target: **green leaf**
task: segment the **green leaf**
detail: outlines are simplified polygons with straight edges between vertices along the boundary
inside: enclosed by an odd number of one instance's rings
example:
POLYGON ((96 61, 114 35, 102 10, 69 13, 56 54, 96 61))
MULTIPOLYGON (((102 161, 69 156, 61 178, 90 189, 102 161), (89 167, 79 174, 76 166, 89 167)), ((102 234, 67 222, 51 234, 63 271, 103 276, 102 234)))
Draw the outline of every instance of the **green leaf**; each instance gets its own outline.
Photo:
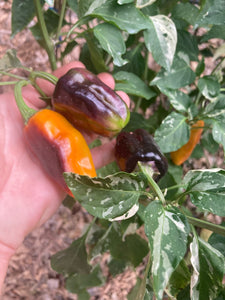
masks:
POLYGON ((211 75, 210 76, 206 76, 199 78, 197 86, 204 97, 210 100, 212 100, 216 98, 219 95, 220 91, 220 85, 216 77, 211 75))
POLYGON ((187 112, 191 104, 191 99, 188 95, 183 92, 179 90, 165 89, 167 88, 160 87, 160 91, 168 97, 171 104, 178 112, 187 112))
POLYGON ((99 286, 103 284, 104 284, 105 281, 103 277, 101 269, 99 265, 96 265, 91 272, 87 274, 85 273, 74 274, 69 277, 68 278, 66 281, 66 288, 69 292, 73 293, 77 293, 77 294, 86 289, 93 287, 99 286))
POLYGON ((122 30, 126 31, 131 34, 133 34, 145 29, 149 26, 149 20, 135 7, 134 3, 120 5, 114 0, 108 0, 100 6, 93 10, 89 10, 86 14, 87 15, 92 15, 93 17, 97 17, 111 23, 116 26, 122 30), (135 22, 134 22, 130 20, 135 20, 135 22))
POLYGON ((156 3, 156 0, 137 0, 136 2, 136 6, 139 8, 141 8, 152 5, 155 1, 156 3))
POLYGON ((78 299, 76 300, 90 300, 90 295, 87 290, 81 290, 83 291, 79 291, 79 293, 77 295, 78 299))
MULTIPOLYGON (((59 20, 59 15, 54 11, 50 9, 49 9, 45 12, 44 13, 44 18, 46 25, 48 33, 50 36, 56 33, 59 20)), ((43 39, 43 36, 41 31, 39 22, 38 21, 35 25, 29 28, 31 31, 34 37, 40 44, 44 49, 45 47, 45 43, 43 39)), ((63 22, 63 26, 64 25, 67 23, 63 22)))
POLYGON ((144 37, 145 43, 149 51, 152 53, 153 57, 158 64, 162 66, 167 70, 171 70, 170 69, 172 65, 177 43, 177 33, 175 25, 172 20, 168 17, 164 15, 158 15, 150 17, 149 16, 150 22, 148 29, 144 31, 144 37))
POLYGON ((220 169, 211 169, 207 170, 193 170, 188 172, 184 178, 184 184, 186 184, 186 193, 190 194, 191 201, 195 205, 202 211, 207 211, 220 216, 225 216, 225 178, 224 174, 220 172, 220 169))
POLYGON ((174 89, 178 89, 187 85, 191 84, 195 79, 195 74, 184 59, 175 56, 172 67, 170 72, 166 71, 162 69, 153 80, 150 85, 156 85, 160 88, 174 89))
POLYGON ((103 178, 109 175, 111 175, 120 171, 118 166, 116 162, 115 161, 113 162, 108 164, 97 170, 97 173, 98 177, 103 177, 103 178))
POLYGON ((191 274, 188 267, 186 263, 183 258, 178 266, 173 272, 169 281, 168 288, 170 295, 176 297, 178 293, 188 285, 190 281, 191 275, 191 274))
POLYGON ((16 51, 15 49, 8 49, 6 53, 0 60, 0 71, 9 71, 15 68, 18 68, 23 67, 19 59, 17 58, 16 51))
POLYGON ((139 77, 132 73, 123 71, 121 71, 114 74, 115 81, 116 79, 116 84, 115 89, 117 90, 121 90, 129 94, 133 95, 147 99, 150 99, 157 95, 156 94, 156 93, 139 78, 139 77))
POLYGON ((64 200, 63 200, 62 204, 66 207, 70 209, 72 209, 74 206, 75 202, 76 202, 74 198, 69 195, 68 194, 64 200))
POLYGON ((98 40, 101 46, 107 53, 113 57, 114 64, 118 66, 122 66, 122 65, 126 64, 127 60, 124 59, 120 56, 125 53, 126 49, 122 34, 121 33, 119 29, 113 25, 106 23, 102 23, 94 27, 93 31, 95 36, 98 40))
POLYGON ((208 242, 209 244, 220 252, 221 252, 221 253, 225 258, 225 236, 223 236, 219 234, 216 233, 212 233, 209 238, 208 242))
POLYGON ((128 72, 133 73, 139 77, 142 77, 143 73, 143 71, 145 68, 145 60, 142 54, 143 46, 143 44, 139 43, 137 45, 133 45, 133 42, 132 44, 133 48, 131 49, 127 49, 123 57, 123 58, 127 60, 127 63, 119 68, 117 67, 114 68, 115 73, 119 71, 124 71, 128 72))
POLYGON ((204 241, 200 238, 194 237, 193 241, 190 246, 191 254, 191 262, 194 269, 191 281, 191 287, 192 299, 205 300, 215 299, 218 290, 221 286, 225 269, 225 261, 223 255, 209 244, 204 241))
POLYGON ((206 0, 204 3, 199 15, 196 21, 195 22, 195 27, 200 27, 210 25, 224 25, 225 23, 225 8, 224 10, 225 4, 225 0, 216 0, 218 1, 210 0, 206 0))
POLYGON ((146 186, 146 179, 142 173, 131 174, 120 172, 103 178, 99 177, 95 178, 88 178, 90 177, 71 173, 65 173, 64 175, 65 181, 75 197, 88 212, 94 216, 105 219, 114 220, 125 219, 134 215, 137 211, 139 206, 138 201, 139 197, 144 193, 146 186))
POLYGON ((194 25, 197 18, 199 14, 199 10, 195 5, 188 3, 178 3, 175 7, 172 12, 172 17, 176 19, 180 19, 184 20, 189 24, 194 25))
MULTIPOLYGON (((75 12, 77 13, 78 11, 78 0, 67 0, 67 3, 70 8, 75 12)), ((87 4, 87 1, 86 2, 87 4)))
POLYGON ((202 147, 208 151, 210 153, 214 155, 215 155, 215 154, 218 150, 219 149, 219 145, 214 139, 212 135, 212 132, 206 131, 205 131, 202 136, 201 139, 201 143, 202 147))
POLYGON ((12 32, 12 36, 13 36, 24 29, 29 23, 33 18, 35 14, 35 10, 34 1, 26 0, 20 1, 22 0, 13 0, 12 7, 12 16, 11 20, 12 32))
POLYGON ((224 94, 220 94, 217 98, 217 99, 209 103, 206 107, 204 111, 204 115, 208 118, 210 118, 214 119, 214 120, 219 122, 224 119, 225 111, 225 96, 224 94))
MULTIPOLYGON (((85 35, 85 38, 87 43, 91 62, 94 67, 96 73, 104 72, 107 71, 107 67, 105 64, 104 58, 103 55, 103 50, 100 46, 98 41, 94 35, 93 33, 88 33, 88 31, 85 35)), ((87 60, 85 59, 89 60, 89 57, 84 59, 87 60)))
POLYGON ((67 43, 65 50, 62 52, 61 57, 63 58, 67 55, 71 53, 72 51, 78 44, 77 42, 73 40, 73 41, 67 43))
POLYGON ((177 296, 177 300, 191 300, 190 295, 190 285, 189 285, 181 291, 177 296))
POLYGON ((122 261, 125 261, 130 263, 135 267, 136 267, 141 263, 143 259, 148 253, 149 252, 148 243, 137 234, 130 234, 125 237, 125 239, 120 238, 120 239, 116 238, 116 239, 111 238, 110 241, 109 249, 112 256, 113 257, 122 261))
POLYGON ((151 254, 152 258, 152 269, 151 271, 153 279, 153 286, 155 293, 157 299, 162 299, 164 291, 173 272, 178 266, 185 254, 187 249, 187 240, 190 228, 184 215, 175 207, 170 206, 165 209, 160 201, 154 201, 147 206, 145 214, 145 231, 150 243, 151 254))
POLYGON ((69 276, 73 274, 89 274, 91 269, 91 267, 87 262, 87 255, 85 243, 86 237, 86 233, 85 235, 81 237, 76 240, 66 249, 58 252, 51 257, 51 265, 52 269, 59 273, 63 274, 65 276, 69 276))
POLYGON ((223 118, 221 119, 215 120, 213 123, 213 127, 212 132, 213 138, 218 144, 222 144, 224 150, 225 148, 225 129, 224 131, 225 125, 225 118, 223 118))
POLYGON ((117 259, 112 258, 108 264, 109 271, 110 273, 113 277, 123 272, 124 272, 125 269, 127 265, 125 261, 117 259))
POLYGON ((203 36, 201 40, 201 43, 208 41, 210 39, 216 38, 223 39, 224 41, 225 37, 225 26, 223 25, 213 25, 211 29, 204 35, 203 36))
POLYGON ((151 124, 150 126, 147 120, 146 120, 142 114, 135 112, 131 112, 130 117, 130 119, 128 123, 123 130, 124 131, 134 131, 139 128, 142 128, 148 131, 153 131, 149 129, 152 129, 151 124))
POLYGON ((96 1, 90 0, 79 0, 78 3, 78 17, 81 18, 86 14, 92 5, 100 6, 102 2, 106 2, 105 1, 97 0, 98 1, 94 0, 96 1))
POLYGON ((189 130, 188 126, 186 122, 186 118, 182 115, 175 112, 173 112, 167 116, 163 121, 160 126, 155 132, 155 136, 154 137, 156 142, 159 146, 162 152, 166 153, 174 151, 178 149, 183 145, 186 144, 189 138, 189 130))
POLYGON ((118 4, 123 5, 124 4, 131 3, 135 0, 117 0, 118 4))
POLYGON ((199 52, 198 45, 196 37, 192 35, 188 32, 184 30, 179 30, 177 31, 178 35, 177 47, 176 49, 177 53, 180 52, 184 53, 189 57, 190 61, 198 61, 198 56, 199 52))
POLYGON ((196 76, 200 76, 203 72, 205 69, 205 61, 203 56, 200 62, 199 62, 195 70, 196 76))

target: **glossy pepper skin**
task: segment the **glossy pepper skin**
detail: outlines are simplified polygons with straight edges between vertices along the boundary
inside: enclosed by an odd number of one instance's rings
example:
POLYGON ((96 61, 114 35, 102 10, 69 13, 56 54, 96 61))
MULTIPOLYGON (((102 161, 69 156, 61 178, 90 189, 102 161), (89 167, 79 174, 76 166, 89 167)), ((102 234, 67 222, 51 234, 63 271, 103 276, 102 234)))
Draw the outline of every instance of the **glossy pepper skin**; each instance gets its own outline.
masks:
POLYGON ((83 68, 73 68, 60 78, 59 79, 56 85, 52 99, 52 105, 55 110, 63 115, 76 127, 99 134, 103 136, 112 137, 116 135, 129 121, 130 113, 126 104, 110 87, 106 85, 95 75, 83 68))
POLYGON ((142 129, 138 129, 133 132, 121 132, 117 137, 115 151, 115 155, 117 163, 121 170, 126 172, 130 172, 134 171, 138 161, 143 162, 149 163, 156 168, 159 174, 155 179, 157 181, 167 172, 168 166, 167 160, 161 152, 158 146, 155 142, 153 138, 146 130, 142 129))
POLYGON ((190 135, 189 141, 179 149, 175 151, 170 153, 171 159, 175 165, 180 165, 186 161, 189 158, 193 151, 196 146, 200 140, 203 130, 204 125, 204 121, 202 120, 198 120, 197 122, 192 125, 190 135))
POLYGON ((25 138, 31 150, 39 160, 50 177, 54 180, 69 194, 73 196, 66 184, 63 177, 63 172, 73 172, 82 175, 87 175, 91 177, 95 177, 96 173, 91 154, 88 146, 81 133, 72 126, 63 116, 56 112, 48 109, 43 109, 35 114, 29 119, 27 124, 24 129, 25 138))

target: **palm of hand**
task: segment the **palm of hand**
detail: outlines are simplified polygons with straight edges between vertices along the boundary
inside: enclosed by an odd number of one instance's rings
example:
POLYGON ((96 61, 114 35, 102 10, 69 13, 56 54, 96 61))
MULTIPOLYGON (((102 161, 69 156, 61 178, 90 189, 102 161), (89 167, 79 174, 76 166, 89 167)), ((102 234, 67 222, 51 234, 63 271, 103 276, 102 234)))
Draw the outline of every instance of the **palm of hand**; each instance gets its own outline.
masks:
MULTIPOLYGON (((24 238, 28 233, 51 217, 57 209, 64 198, 65 194, 47 175, 35 157, 33 157, 27 148, 24 140, 23 133, 24 123, 15 102, 13 94, 4 94, 0 96, 0 169, 1 173, 0 190, 0 243, 13 251, 21 244, 24 238)), ((93 150, 92 152, 93 158, 96 168, 100 167, 113 159, 113 148, 114 142, 110 142, 93 150)), ((43 102, 39 100, 39 94, 31 87, 26 87, 23 91, 23 96, 29 106, 40 109, 43 105, 43 102)), ((83 66, 80 62, 74 62, 56 71, 55 75, 59 77, 65 73, 70 68, 83 66)), ((40 80, 40 85, 47 95, 51 95, 53 91, 53 86, 40 80)), ((108 74, 102 74, 101 79, 112 88, 114 84, 112 77, 108 74)), ((125 94, 121 94, 125 101, 129 104, 129 97, 125 94)))

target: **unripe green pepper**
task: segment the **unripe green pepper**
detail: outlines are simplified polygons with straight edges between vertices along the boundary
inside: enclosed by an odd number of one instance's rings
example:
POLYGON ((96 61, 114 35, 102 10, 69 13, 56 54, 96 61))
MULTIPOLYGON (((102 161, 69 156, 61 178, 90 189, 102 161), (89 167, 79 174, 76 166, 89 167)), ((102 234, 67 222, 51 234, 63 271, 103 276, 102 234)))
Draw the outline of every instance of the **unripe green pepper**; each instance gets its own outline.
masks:
POLYGON ((121 170, 129 173, 135 170, 138 162, 150 164, 155 172, 155 181, 157 181, 167 173, 168 165, 167 160, 160 150, 158 146, 151 135, 147 131, 143 129, 137 129, 133 132, 122 132, 117 136, 115 150, 115 155, 117 163, 120 169, 121 170))
POLYGON ((65 116, 74 126, 84 130, 94 132, 101 135, 111 137, 115 136, 129 121, 130 113, 126 104, 110 87, 105 84, 95 75, 83 68, 73 68, 60 78, 59 79, 56 85, 52 99, 52 105, 55 110, 65 116))

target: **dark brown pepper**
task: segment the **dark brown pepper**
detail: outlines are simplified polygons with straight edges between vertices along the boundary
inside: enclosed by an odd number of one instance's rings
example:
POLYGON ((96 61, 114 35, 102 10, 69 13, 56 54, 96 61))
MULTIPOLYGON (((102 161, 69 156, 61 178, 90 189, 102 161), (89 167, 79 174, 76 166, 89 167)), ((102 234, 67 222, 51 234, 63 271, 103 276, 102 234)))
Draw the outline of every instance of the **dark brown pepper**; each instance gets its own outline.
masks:
POLYGON ((164 176, 168 169, 168 165, 167 161, 165 157, 161 152, 158 146, 155 142, 153 138, 146 130, 142 129, 138 129, 133 132, 121 132, 117 137, 116 145, 115 150, 115 155, 117 163, 121 170, 127 172, 131 172, 135 170, 138 161, 143 162, 150 163, 154 170, 155 168, 158 174, 155 179, 157 181, 163 176, 164 176))

